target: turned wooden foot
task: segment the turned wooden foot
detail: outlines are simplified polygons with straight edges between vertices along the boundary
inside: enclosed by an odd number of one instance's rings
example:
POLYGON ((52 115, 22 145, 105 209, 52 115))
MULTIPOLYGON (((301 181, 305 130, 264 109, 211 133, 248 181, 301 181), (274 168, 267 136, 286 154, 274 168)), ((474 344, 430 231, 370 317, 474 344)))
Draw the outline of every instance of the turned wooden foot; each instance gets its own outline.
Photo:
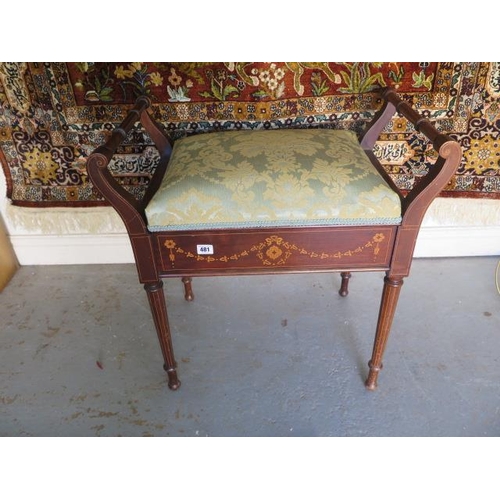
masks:
POLYGON ((379 373, 383 366, 382 359, 394 316, 401 288, 403 284, 403 279, 386 276, 384 280, 384 285, 379 314, 375 339, 373 348, 372 357, 368 364, 370 369, 365 385, 367 389, 375 390, 377 386, 377 381, 379 373))
POLYGON ((178 389, 181 385, 181 383, 177 376, 177 373, 175 368, 168 368, 166 364, 165 363, 164 368, 164 369, 167 373, 168 379, 168 387, 172 390, 174 391, 178 389))
POLYGON ((341 276, 342 280, 341 283, 341 287, 339 291, 339 295, 343 297, 347 296, 349 292, 348 289, 349 281, 351 277, 352 276, 350 272, 341 272, 341 276))
POLYGON ((168 387, 173 390, 177 390, 180 386, 180 382, 177 377, 176 367, 177 365, 174 356, 173 348, 168 320, 166 304, 163 289, 163 282, 161 281, 151 284, 146 284, 144 287, 146 291, 150 305, 164 361, 164 367, 168 376, 168 387))
POLYGON ((182 281, 184 285, 184 290, 185 294, 184 296, 186 301, 193 301, 194 299, 194 294, 192 288, 192 278, 188 277, 184 277, 183 276, 182 281))

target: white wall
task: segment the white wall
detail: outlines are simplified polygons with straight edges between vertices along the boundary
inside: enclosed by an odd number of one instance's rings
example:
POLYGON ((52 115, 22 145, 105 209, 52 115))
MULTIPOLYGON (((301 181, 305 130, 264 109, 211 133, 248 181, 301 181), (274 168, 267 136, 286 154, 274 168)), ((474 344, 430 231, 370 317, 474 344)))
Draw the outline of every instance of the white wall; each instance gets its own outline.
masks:
MULTIPOLYGON (((123 223, 113 209, 105 207, 78 209, 38 209, 12 206, 6 198, 5 177, 0 167, 0 210, 9 234, 18 259, 21 265, 109 263, 133 263, 133 255, 123 223)), ((415 253, 415 257, 434 257, 500 255, 500 200, 487 200, 448 198, 438 198, 430 208, 423 223, 415 253)))

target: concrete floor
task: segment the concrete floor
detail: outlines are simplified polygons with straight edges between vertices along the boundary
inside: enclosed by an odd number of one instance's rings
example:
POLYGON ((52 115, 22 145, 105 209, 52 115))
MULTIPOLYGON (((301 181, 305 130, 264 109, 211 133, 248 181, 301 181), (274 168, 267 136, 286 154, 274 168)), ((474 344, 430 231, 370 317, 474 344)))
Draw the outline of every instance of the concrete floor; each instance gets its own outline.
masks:
POLYGON ((405 282, 376 392, 367 391, 363 385, 372 344, 383 277, 382 273, 357 273, 351 281, 350 294, 345 300, 337 295, 339 274, 316 274, 230 278, 201 278, 194 280, 195 302, 184 302, 180 279, 164 280, 182 388, 176 392, 168 391, 161 356, 146 297, 133 265, 22 267, 0 296, 0 436, 492 436, 500 436, 500 299, 495 286, 496 258, 416 259, 410 276, 405 282))

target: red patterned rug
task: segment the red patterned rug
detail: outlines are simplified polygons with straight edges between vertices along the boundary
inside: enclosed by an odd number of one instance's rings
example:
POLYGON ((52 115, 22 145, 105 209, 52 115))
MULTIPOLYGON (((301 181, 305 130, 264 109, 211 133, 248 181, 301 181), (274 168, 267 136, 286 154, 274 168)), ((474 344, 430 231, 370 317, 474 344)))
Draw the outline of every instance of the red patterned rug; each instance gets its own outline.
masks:
MULTIPOLYGON (((153 114, 166 128, 174 140, 187 134, 218 130, 291 127, 328 127, 352 129, 360 132, 379 106, 375 91, 379 86, 392 85, 423 114, 433 120, 440 131, 457 139, 463 147, 463 160, 458 172, 442 194, 448 196, 500 198, 500 63, 0 63, 0 157, 7 180, 8 197, 17 205, 44 207, 55 206, 90 206, 104 203, 89 181, 85 169, 86 158, 95 147, 105 141, 113 127, 121 121, 137 96, 146 94, 153 99, 153 114)), ((404 119, 395 117, 377 144, 376 154, 401 189, 410 189, 417 178, 425 174, 435 159, 433 151, 404 119)), ((156 164, 157 156, 149 138, 139 131, 129 136, 112 168, 113 172, 128 189, 138 196, 142 195, 156 164)))

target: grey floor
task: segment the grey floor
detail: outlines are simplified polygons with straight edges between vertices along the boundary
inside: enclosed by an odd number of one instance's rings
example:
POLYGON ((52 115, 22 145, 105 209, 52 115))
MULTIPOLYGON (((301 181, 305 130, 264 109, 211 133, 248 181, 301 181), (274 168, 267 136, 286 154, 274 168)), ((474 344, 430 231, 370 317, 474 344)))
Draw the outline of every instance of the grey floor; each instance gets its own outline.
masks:
POLYGON ((500 436, 500 297, 494 284, 497 258, 417 259, 404 285, 376 392, 367 391, 363 385, 372 344, 383 275, 379 273, 358 273, 352 278, 349 297, 342 299, 336 294, 340 279, 337 274, 204 278, 194 280, 195 302, 184 302, 180 279, 164 281, 182 387, 176 392, 169 391, 146 297, 133 265, 22 267, 0 296, 0 436, 500 436))

